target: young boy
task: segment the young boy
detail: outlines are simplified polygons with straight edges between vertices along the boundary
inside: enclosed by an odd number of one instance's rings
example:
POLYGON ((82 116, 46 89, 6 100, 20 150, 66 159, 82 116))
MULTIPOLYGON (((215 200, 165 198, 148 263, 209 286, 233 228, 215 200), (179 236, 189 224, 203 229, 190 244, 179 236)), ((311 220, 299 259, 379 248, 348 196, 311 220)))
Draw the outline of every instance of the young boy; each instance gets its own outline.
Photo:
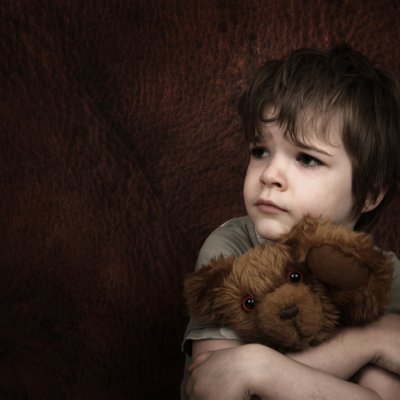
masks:
MULTIPOLYGON (((397 190, 400 171, 400 89, 396 80, 388 74, 372 66, 364 56, 344 45, 328 50, 302 49, 283 59, 270 61, 258 71, 240 102, 240 112, 246 137, 250 145, 250 159, 244 184, 244 199, 248 215, 228 221, 210 235, 200 251, 197 269, 219 254, 237 256, 265 241, 273 241, 287 231, 306 214, 330 217, 334 222, 359 230, 369 230, 397 190)), ((254 394, 263 399, 395 399, 400 391, 400 315, 389 314, 369 326, 344 329, 330 341, 298 353, 284 355, 260 344, 243 344, 234 332, 224 327, 205 326, 191 319, 185 335, 184 349, 189 354, 187 372, 183 387, 190 399, 248 399, 254 394)), ((393 260, 396 270, 393 288, 393 300, 387 312, 400 313, 400 263, 394 254, 387 253, 393 260)))

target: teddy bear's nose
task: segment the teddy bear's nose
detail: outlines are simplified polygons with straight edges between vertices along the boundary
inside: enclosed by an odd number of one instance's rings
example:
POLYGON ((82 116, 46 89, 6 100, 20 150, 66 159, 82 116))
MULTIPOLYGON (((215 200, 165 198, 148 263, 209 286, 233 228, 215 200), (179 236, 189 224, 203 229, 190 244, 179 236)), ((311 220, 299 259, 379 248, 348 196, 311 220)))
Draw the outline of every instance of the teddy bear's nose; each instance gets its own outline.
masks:
POLYGON ((285 320, 294 318, 299 312, 299 310, 297 306, 295 305, 288 305, 290 306, 286 306, 280 311, 279 315, 281 319, 285 320))

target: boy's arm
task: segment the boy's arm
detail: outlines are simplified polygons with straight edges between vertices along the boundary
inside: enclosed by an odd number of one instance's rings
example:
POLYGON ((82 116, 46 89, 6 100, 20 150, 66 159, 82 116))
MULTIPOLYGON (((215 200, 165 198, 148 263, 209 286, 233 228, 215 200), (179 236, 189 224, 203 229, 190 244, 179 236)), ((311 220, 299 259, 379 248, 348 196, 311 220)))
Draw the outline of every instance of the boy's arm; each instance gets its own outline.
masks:
POLYGON ((370 388, 380 395, 384 399, 389 399, 391 400, 399 398, 400 388, 400 376, 388 371, 378 367, 374 365, 368 365, 356 374, 351 380, 366 388, 370 388))
POLYGON ((343 379, 348 379, 363 366, 370 363, 399 375, 400 375, 400 315, 388 314, 377 321, 368 325, 343 329, 341 332, 330 340, 314 347, 310 347, 303 352, 288 354, 290 358, 343 379))
POLYGON ((192 375, 189 380, 188 391, 192 399, 211 398, 228 398, 235 393, 238 397, 250 393, 255 393, 266 399, 271 397, 275 399, 308 398, 316 397, 329 399, 342 394, 347 398, 361 399, 380 398, 377 394, 360 386, 345 381, 361 368, 371 362, 383 368, 400 373, 400 316, 388 315, 377 322, 366 327, 354 328, 344 330, 329 341, 305 351, 285 356, 262 345, 250 345, 240 346, 238 341, 207 341, 194 343, 193 349, 194 361, 191 367, 192 375), (289 381, 298 389, 296 395, 290 393, 289 381), (226 396, 227 384, 233 392, 226 396), (213 351, 218 348, 225 348, 220 351, 213 351), (299 379, 295 385, 294 378, 299 379), (236 346, 231 349, 225 349, 231 346, 236 346))
POLYGON ((357 385, 338 378, 300 363, 265 346, 254 344, 250 344, 211 352, 203 353, 194 361, 192 373, 187 386, 188 393, 191 400, 222 400, 226 399, 235 400, 250 399, 253 394, 263 399, 286 400, 296 400, 316 398, 318 399, 335 400, 339 398, 367 400, 376 400, 381 399, 375 392, 357 385))

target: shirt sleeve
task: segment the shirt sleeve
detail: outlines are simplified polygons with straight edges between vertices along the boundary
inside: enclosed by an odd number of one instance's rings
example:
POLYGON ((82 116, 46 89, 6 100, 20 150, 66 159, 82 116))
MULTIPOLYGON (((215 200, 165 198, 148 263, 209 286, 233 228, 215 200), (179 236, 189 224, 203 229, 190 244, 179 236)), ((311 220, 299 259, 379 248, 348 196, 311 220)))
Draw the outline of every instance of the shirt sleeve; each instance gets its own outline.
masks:
POLYGON ((199 321, 191 318, 185 332, 184 340, 182 344, 182 351, 191 357, 192 353, 192 340, 199 340, 214 339, 212 340, 225 339, 240 340, 240 339, 233 330, 225 327, 206 325, 203 324, 199 321))

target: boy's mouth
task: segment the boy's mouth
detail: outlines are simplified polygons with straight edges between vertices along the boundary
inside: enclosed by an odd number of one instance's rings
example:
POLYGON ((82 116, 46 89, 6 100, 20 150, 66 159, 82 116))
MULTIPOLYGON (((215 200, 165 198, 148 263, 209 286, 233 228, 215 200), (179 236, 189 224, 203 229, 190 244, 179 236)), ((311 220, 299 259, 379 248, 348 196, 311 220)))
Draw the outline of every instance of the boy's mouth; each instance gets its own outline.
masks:
POLYGON ((287 210, 280 207, 271 201, 269 200, 260 199, 256 201, 255 205, 261 212, 269 214, 276 214, 284 212, 287 212, 287 210))

